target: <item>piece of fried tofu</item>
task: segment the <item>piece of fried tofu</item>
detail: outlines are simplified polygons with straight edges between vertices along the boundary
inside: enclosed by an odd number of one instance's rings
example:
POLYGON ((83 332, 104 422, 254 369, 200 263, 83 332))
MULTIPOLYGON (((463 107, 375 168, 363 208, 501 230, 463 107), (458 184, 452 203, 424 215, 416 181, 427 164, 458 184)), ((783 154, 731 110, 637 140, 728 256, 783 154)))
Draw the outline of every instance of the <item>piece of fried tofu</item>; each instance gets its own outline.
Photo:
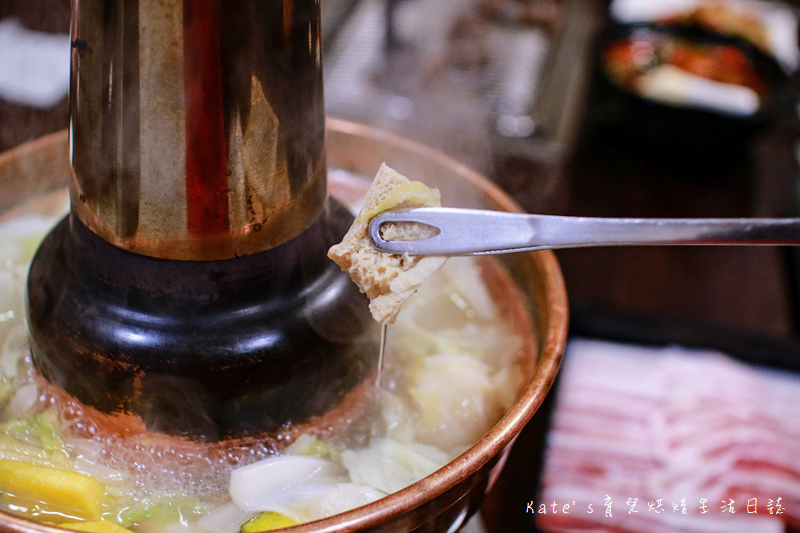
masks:
MULTIPOLYGON (((383 252, 374 247, 368 233, 370 220, 379 214, 390 209, 424 207, 441 207, 441 202, 438 190, 429 188, 420 182, 409 180, 383 163, 380 168, 367 194, 362 208, 342 242, 331 247, 327 255, 341 267, 370 299, 370 310, 374 319, 381 323, 394 323, 404 301, 412 295, 426 279, 442 265, 446 258, 438 256, 413 256, 406 254, 395 254, 383 252)), ((409 240, 428 237, 431 227, 411 224, 395 225, 387 224, 382 235, 388 240, 409 240)))

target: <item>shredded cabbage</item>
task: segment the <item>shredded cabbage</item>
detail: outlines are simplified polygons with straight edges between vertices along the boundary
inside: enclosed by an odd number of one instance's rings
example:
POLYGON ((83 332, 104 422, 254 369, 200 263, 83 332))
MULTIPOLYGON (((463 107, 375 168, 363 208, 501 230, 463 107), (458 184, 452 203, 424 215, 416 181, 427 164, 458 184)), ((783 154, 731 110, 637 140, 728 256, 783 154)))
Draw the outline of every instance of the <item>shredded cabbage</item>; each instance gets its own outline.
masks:
MULTIPOLYGON (((416 482, 447 464, 488 430, 514 400, 522 377, 515 362, 523 340, 501 322, 497 305, 482 280, 481 266, 472 258, 450 259, 406 304, 389 332, 382 390, 377 391, 378 413, 364 447, 344 450, 335 443, 310 434, 302 436, 278 455, 230 471, 229 502, 204 503, 188 494, 138 487, 134 474, 103 463, 103 443, 63 431, 55 409, 43 406, 31 378, 31 367, 24 314, 24 289, 28 264, 40 240, 57 218, 35 215, 0 224, 0 247, 0 286, 10 290, 0 290, 0 420, 0 457, 74 470, 98 478, 116 500, 112 518, 117 523, 140 533, 236 533, 239 527, 263 511, 278 512, 300 522, 322 518, 364 505, 416 482)), ((439 203, 438 192, 420 184, 412 184, 392 197, 392 203, 439 203)))
POLYGON ((300 523, 332 515, 373 501, 385 495, 372 487, 349 482, 345 471, 340 464, 327 459, 298 455, 279 455, 234 470, 231 476, 230 495, 237 508, 245 512, 273 511, 287 516, 300 523))
POLYGON ((460 354, 438 354, 425 359, 423 367, 409 391, 419 420, 416 437, 420 442, 434 444, 448 449, 468 447, 481 438, 502 415, 502 407, 497 403, 488 365, 468 355, 460 354))
POLYGON ((402 489, 434 472, 446 464, 451 458, 444 452, 436 447, 414 442, 403 442, 391 439, 377 439, 369 447, 358 450, 346 450, 342 452, 342 460, 354 482, 372 486, 385 493, 391 493, 402 489))

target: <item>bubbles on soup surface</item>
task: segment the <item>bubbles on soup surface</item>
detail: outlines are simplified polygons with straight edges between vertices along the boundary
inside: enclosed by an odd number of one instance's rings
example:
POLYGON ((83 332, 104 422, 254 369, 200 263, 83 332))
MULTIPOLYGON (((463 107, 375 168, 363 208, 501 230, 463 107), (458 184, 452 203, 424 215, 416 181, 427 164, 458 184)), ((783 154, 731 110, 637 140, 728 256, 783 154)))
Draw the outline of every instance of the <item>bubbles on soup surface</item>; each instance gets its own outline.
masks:
MULTIPOLYGON (((275 459, 270 444, 221 447, 141 431, 141 421, 117 420, 125 423, 111 432, 97 428, 78 403, 66 401, 32 376, 23 311, 26 267, 41 237, 67 207, 63 202, 59 211, 0 221, 0 417, 0 459, 15 459, 86 474, 101 482, 110 496, 101 519, 143 533, 151 531, 233 533, 263 512, 273 512, 294 522, 313 520, 360 506, 406 486, 444 466, 488 431, 515 400, 535 350, 532 328, 517 288, 495 259, 452 259, 408 301, 388 333, 385 371, 381 389, 370 396, 371 419, 357 421, 361 424, 351 440, 342 435, 286 435, 282 457, 319 465, 326 475, 309 474, 305 479, 288 478, 277 484, 254 483, 246 474, 275 459), (236 479, 254 492, 246 504, 233 497, 238 489, 230 484, 234 469, 236 479)), ((32 508, 16 510, 38 519, 45 519, 44 514, 32 508)), ((61 523, 68 520, 47 515, 47 519, 61 523)))

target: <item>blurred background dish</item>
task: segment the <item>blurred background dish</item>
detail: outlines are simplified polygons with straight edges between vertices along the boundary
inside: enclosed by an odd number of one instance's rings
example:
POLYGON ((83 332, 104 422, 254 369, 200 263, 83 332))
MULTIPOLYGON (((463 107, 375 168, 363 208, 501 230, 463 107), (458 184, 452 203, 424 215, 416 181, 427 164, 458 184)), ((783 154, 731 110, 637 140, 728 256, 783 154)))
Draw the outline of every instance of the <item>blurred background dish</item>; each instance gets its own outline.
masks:
POLYGON ((625 25, 612 25, 600 36, 596 66, 598 73, 601 111, 607 124, 656 149, 669 149, 672 156, 680 156, 679 151, 706 152, 730 150, 732 146, 743 146, 780 114, 789 111, 790 100, 786 92, 788 76, 776 59, 748 41, 692 26, 641 23, 625 25))
POLYGON ((647 23, 699 28, 709 32, 745 40, 758 47, 768 54, 776 58, 787 71, 796 70, 800 57, 798 53, 797 16, 791 3, 768 0, 665 0, 658 2, 649 2, 645 0, 611 0, 609 7, 610 19, 620 24, 647 23))

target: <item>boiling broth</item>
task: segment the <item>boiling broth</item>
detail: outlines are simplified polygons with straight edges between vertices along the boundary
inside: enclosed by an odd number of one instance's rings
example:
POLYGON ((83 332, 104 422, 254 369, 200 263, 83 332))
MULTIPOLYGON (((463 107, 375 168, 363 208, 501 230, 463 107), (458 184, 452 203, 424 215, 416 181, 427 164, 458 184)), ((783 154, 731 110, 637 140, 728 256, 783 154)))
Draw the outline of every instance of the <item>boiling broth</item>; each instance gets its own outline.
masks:
MULTIPOLYGON (((372 414, 355 424, 359 429, 343 435, 333 430, 299 436, 289 431, 282 437, 287 446, 276 456, 270 445, 224 446, 156 435, 144 430, 141 421, 119 418, 111 431, 86 413, 82 405, 67 399, 36 377, 30 360, 23 306, 27 266, 40 239, 68 207, 63 193, 5 217, 0 226, 0 370, 0 458, 84 473, 101 482, 109 496, 101 517, 135 531, 187 531, 231 533, 262 511, 276 511, 299 522, 322 518, 372 501, 404 487, 440 468, 471 446, 498 421, 515 400, 526 377, 531 375, 535 343, 532 325, 515 285, 495 258, 453 258, 408 301, 397 320, 387 331, 380 386, 371 400, 372 414), (304 465, 313 471, 302 481, 296 472, 304 465), (293 477, 283 479, 276 473, 286 464, 293 477), (253 480, 271 479, 272 485, 259 487, 253 480), (258 470, 273 469, 268 477, 258 470)), ((74 511, 4 493, 2 509, 59 525, 87 518, 74 511)))

